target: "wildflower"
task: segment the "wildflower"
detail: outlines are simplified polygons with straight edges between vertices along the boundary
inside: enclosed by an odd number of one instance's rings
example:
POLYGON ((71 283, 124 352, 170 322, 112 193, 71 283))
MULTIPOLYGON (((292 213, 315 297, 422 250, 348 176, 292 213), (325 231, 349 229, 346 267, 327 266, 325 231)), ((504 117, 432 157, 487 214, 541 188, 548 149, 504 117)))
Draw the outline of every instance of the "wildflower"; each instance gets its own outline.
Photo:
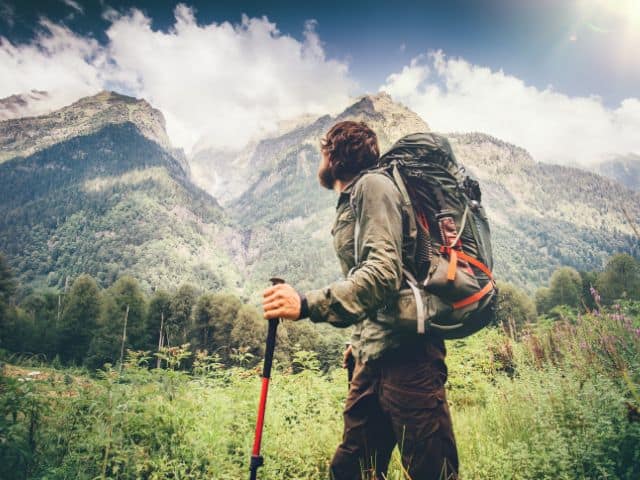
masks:
POLYGON ((615 321, 622 322, 624 321, 624 315, 619 313, 614 313, 610 315, 611 319, 615 321))

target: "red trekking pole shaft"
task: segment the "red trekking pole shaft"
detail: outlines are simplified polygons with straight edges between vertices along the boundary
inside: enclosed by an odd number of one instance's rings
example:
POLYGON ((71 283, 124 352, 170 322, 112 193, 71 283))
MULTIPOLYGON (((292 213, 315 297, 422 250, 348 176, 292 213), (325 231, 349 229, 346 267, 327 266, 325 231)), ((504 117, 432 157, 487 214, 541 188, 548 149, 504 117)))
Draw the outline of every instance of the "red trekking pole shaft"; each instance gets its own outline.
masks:
MULTIPOLYGON (((267 397, 273 358, 276 340, 276 332, 279 319, 270 319, 269 325, 262 378, 262 385, 253 447, 250 466, 250 480, 256 480, 258 468, 264 464, 264 460, 260 453, 267 397)), ((273 285, 284 283, 284 280, 277 278, 272 278, 271 281, 273 285)))

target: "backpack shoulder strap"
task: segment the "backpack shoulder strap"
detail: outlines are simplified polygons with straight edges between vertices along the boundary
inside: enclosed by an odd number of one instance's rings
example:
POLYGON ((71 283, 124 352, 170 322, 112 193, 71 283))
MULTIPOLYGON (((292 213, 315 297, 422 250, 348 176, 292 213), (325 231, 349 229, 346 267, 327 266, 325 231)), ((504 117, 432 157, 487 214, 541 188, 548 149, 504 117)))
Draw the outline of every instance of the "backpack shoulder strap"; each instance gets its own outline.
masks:
MULTIPOLYGON (((392 163, 391 173, 388 166, 366 171, 360 174, 354 181, 354 186, 365 175, 371 173, 377 173, 387 175, 391 179, 398 189, 401 195, 402 201, 402 206, 407 223, 403 228, 403 234, 406 234, 414 246, 417 235, 417 226, 415 214, 408 191, 400 173, 396 162, 392 163)), ((357 248, 359 237, 359 225, 356 220, 354 227, 354 257, 356 265, 360 262, 357 248)), ((349 201, 353 213, 357 215, 354 196, 355 188, 351 190, 349 201)), ((403 269, 407 270, 406 266, 405 249, 403 245, 403 269)))

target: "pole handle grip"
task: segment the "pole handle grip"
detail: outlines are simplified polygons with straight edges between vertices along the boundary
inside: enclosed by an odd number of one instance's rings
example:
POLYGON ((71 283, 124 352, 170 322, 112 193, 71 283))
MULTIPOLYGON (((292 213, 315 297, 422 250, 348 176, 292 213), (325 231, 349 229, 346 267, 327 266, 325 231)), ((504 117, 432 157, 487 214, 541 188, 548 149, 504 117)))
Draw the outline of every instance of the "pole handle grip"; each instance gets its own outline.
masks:
MULTIPOLYGON (((265 356, 263 367, 263 378, 270 378, 271 370, 275 347, 277 328, 280 319, 270 319, 269 323, 266 347, 265 356)), ((286 282, 282 278, 274 277, 270 279, 272 285, 282 284, 286 282)))

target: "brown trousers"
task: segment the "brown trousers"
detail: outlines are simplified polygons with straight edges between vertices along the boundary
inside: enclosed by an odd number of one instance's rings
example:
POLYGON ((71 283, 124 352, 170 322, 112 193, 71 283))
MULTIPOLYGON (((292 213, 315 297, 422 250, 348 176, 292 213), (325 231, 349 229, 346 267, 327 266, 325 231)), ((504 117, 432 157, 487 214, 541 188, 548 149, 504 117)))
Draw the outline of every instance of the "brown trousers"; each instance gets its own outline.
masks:
POLYGON ((401 454, 403 466, 411 480, 457 480, 458 456, 444 385, 447 378, 444 343, 435 339, 432 343, 422 343, 387 354, 378 360, 356 365, 344 412, 344 430, 342 443, 338 446, 331 464, 331 479, 336 480, 382 480, 386 474, 392 451, 397 444, 401 454))

